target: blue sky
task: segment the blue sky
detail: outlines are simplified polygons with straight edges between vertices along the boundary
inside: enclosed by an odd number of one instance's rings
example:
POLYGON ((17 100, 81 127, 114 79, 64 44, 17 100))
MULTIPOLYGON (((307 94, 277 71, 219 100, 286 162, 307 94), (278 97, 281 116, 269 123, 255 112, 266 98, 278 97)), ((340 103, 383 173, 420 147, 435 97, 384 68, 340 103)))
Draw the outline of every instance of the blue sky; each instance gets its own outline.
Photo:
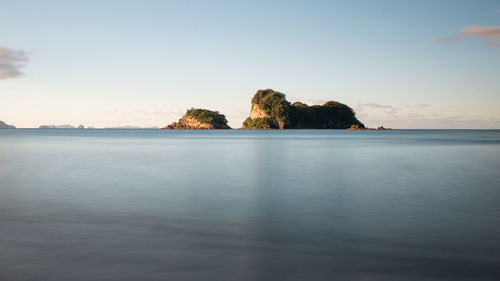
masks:
POLYGON ((178 119, 188 107, 199 107, 218 110, 226 115, 232 127, 239 127, 249 113, 251 96, 259 89, 271 88, 285 93, 290 101, 301 101, 312 105, 334 100, 351 105, 365 125, 401 128, 500 128, 500 1, 21 1, 0 1, 0 120, 21 127, 37 127, 43 124, 68 124, 100 127, 124 125, 149 126, 162 126, 178 119))

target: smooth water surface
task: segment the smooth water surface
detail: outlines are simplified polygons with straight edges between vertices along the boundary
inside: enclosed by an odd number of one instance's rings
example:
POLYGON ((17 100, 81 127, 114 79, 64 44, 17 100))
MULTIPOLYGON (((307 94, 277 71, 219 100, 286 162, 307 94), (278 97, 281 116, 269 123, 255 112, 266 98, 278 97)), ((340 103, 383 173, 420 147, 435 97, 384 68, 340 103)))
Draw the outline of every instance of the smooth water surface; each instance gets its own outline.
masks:
POLYGON ((405 130, 383 131, 307 130, 272 131, 227 130, 215 131, 108 130, 0 130, 0 281, 34 280, 50 281, 107 280, 394 280, 500 280, 500 130, 405 130))

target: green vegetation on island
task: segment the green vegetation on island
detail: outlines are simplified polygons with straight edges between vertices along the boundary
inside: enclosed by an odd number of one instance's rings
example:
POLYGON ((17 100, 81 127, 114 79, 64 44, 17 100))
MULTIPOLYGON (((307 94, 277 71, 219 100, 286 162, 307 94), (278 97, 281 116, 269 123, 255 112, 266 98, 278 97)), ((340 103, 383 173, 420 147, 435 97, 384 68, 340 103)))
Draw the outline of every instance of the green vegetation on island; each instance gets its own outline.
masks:
POLYGON ((262 129, 271 129, 276 127, 278 125, 274 124, 273 119, 265 117, 261 117, 262 118, 247 118, 244 122, 243 124, 243 128, 262 129))
POLYGON ((268 89, 266 90, 260 90, 256 93, 252 99, 252 104, 255 104, 268 115, 270 119, 274 119, 280 122, 288 122, 288 117, 287 110, 290 106, 286 98, 285 94, 275 91, 268 89))
POLYGON ((363 128, 365 126, 355 117, 355 113, 348 105, 333 101, 329 101, 322 105, 316 105, 310 106, 306 104, 298 102, 291 104, 286 100, 286 95, 270 89, 256 91, 257 92, 252 99, 251 114, 243 123, 243 128, 250 129, 347 129, 354 125, 363 128))
POLYGON ((171 123, 162 129, 231 129, 227 124, 227 120, 225 115, 221 114, 217 111, 213 111, 205 109, 198 109, 192 108, 187 110, 186 114, 177 122, 171 123))
POLYGON ((217 111, 213 111, 205 109, 198 109, 192 108, 188 110, 187 111, 185 115, 185 116, 194 118, 200 122, 206 124, 210 124, 214 126, 227 126, 227 122, 228 122, 225 116, 226 115, 221 114, 217 111))

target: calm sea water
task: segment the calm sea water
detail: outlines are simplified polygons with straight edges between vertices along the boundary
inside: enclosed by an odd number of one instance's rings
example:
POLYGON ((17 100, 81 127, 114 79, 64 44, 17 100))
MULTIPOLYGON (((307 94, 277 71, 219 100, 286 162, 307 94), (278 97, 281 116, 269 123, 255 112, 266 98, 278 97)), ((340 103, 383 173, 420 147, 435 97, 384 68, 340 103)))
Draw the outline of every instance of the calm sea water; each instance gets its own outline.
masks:
POLYGON ((79 280, 405 280, 500 280, 500 130, 410 130, 376 131, 310 130, 267 131, 55 130, 19 130, 0 130, 0 280, 74 281, 79 280))

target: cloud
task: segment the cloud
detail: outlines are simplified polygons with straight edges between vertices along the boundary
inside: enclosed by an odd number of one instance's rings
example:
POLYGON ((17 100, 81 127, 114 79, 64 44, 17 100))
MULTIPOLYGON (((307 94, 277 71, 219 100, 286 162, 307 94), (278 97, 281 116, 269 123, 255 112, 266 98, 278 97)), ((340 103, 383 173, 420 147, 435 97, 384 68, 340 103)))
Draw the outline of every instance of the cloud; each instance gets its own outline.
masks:
POLYGON ((357 105, 359 106, 357 107, 370 108, 384 108, 393 109, 394 107, 395 106, 379 104, 375 103, 361 103, 357 105))
POLYGON ((475 37, 480 38, 484 40, 484 44, 488 46, 496 46, 494 47, 500 46, 500 26, 470 26, 461 29, 460 33, 465 36, 475 37))
POLYGON ((307 104, 312 105, 322 105, 329 101, 325 99, 306 99, 307 104))
POLYGON ((182 116, 185 112, 186 111, 179 110, 175 110, 155 109, 139 109, 134 111, 135 114, 145 116, 156 116, 171 117, 182 116))
POLYGON ((464 35, 476 37, 487 38, 500 38, 500 26, 468 26, 470 27, 465 27, 461 29, 460 33, 464 35))
POLYGON ((467 37, 472 38, 477 38, 483 41, 483 44, 487 46, 498 47, 500 46, 500 26, 469 26, 463 28, 459 30, 458 34, 452 36, 439 38, 438 38, 433 41, 440 43, 454 43, 458 42, 467 37))
POLYGON ((408 105, 404 106, 407 108, 414 109, 422 109, 431 107, 431 105, 426 103, 422 103, 418 104, 412 105, 408 105))
POLYGON ((496 116, 479 116, 457 115, 448 115, 432 113, 428 114, 409 112, 401 112, 396 114, 382 113, 368 113, 358 117, 363 123, 369 127, 375 127, 381 125, 393 128, 423 128, 432 129, 447 128, 451 129, 454 128, 458 129, 471 128, 484 128, 497 129, 500 125, 500 117, 496 116))
POLYGON ((19 77, 25 75, 21 70, 26 64, 28 61, 28 57, 29 53, 21 49, 17 50, 8 48, 5 46, 0 44, 0 80, 4 79, 13 78, 19 77))
POLYGON ((402 110, 409 110, 407 109, 414 110, 419 110, 431 107, 431 105, 426 103, 413 104, 396 106, 374 103, 359 103, 354 107, 358 110, 364 112, 368 111, 375 112, 373 111, 391 113, 395 113, 402 110))
POLYGON ((288 100, 292 103, 295 102, 299 102, 304 103, 308 105, 322 105, 328 101, 330 100, 323 99, 319 99, 309 98, 307 99, 299 98, 291 96, 287 96, 288 100))

